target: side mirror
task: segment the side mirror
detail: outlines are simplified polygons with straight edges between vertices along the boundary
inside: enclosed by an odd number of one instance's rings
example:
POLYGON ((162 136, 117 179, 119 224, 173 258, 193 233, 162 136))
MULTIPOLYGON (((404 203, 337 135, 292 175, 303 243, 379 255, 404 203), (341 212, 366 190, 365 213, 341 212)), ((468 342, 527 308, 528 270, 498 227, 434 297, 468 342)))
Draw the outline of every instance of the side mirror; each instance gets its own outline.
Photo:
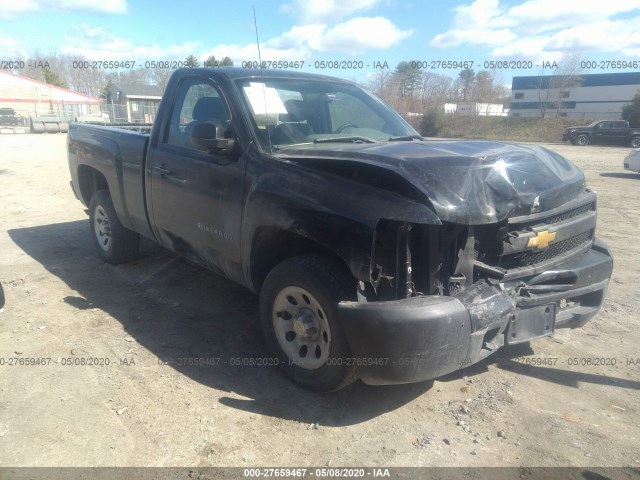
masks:
POLYGON ((230 139, 224 138, 224 128, 220 122, 216 121, 203 121, 195 124, 192 128, 190 134, 190 142, 193 147, 197 149, 211 154, 224 155, 229 155, 232 150, 235 143, 235 139, 230 139))

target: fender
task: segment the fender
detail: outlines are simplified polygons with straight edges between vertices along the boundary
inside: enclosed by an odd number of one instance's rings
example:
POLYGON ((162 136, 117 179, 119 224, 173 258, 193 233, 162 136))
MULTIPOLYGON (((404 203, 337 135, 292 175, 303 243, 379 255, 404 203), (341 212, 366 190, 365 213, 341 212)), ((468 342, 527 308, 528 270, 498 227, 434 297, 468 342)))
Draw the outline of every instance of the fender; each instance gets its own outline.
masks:
POLYGON ((244 227, 242 238, 245 273, 246 278, 251 282, 252 274, 250 268, 251 250, 254 246, 256 234, 263 228, 277 228, 310 240, 333 252, 343 260, 355 278, 370 282, 372 269, 371 260, 375 228, 380 219, 384 219, 423 224, 440 225, 440 221, 436 214, 427 206, 398 194, 336 175, 328 174, 297 163, 272 159, 265 173, 258 175, 249 189, 244 209, 244 227))

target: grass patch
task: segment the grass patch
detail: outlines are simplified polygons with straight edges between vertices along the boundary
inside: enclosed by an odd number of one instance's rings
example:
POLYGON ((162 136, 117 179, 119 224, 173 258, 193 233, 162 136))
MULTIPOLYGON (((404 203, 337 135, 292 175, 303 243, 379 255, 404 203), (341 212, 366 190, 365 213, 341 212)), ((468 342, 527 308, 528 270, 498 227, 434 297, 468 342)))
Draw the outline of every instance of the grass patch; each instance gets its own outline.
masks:
MULTIPOLYGON (((445 115, 440 118, 441 124, 436 137, 511 141, 560 142, 565 128, 578 125, 588 125, 592 120, 580 120, 572 118, 557 117, 543 118, 501 117, 467 116, 459 115, 445 115)), ((420 124, 413 125, 420 131, 420 124)), ((429 132, 420 132, 424 135, 429 135, 429 132)))

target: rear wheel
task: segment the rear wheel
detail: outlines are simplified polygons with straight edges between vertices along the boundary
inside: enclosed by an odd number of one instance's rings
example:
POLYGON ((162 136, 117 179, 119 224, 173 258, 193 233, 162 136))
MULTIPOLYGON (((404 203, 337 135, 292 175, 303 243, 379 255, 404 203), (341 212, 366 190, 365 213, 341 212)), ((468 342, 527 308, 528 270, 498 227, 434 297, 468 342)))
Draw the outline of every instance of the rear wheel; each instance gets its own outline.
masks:
POLYGON ((134 259, 139 255, 140 236, 136 233, 123 226, 118 218, 108 190, 98 190, 92 196, 89 207, 90 219, 90 230, 97 252, 103 261, 114 264, 123 263, 134 259))
POLYGON ((631 139, 630 144, 631 148, 640 148, 640 136, 636 136, 631 139))
POLYGON ((340 389, 357 379, 357 369, 350 361, 351 351, 339 321, 338 304, 341 300, 355 299, 355 282, 344 266, 330 257, 319 255, 306 255, 288 259, 276 266, 268 275, 261 290, 260 307, 262 327, 267 345, 287 376, 306 388, 317 391, 331 391, 340 389))
POLYGON ((582 134, 580 135, 578 135, 575 140, 575 143, 580 146, 584 146, 588 145, 590 140, 588 136, 589 135, 582 134))

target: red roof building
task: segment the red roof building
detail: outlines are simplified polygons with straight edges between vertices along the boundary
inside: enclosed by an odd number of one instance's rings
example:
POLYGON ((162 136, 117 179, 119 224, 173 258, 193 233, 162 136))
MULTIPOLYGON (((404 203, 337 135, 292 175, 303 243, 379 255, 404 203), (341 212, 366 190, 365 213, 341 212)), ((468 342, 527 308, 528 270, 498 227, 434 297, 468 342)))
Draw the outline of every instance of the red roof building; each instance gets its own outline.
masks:
POLYGON ((43 82, 4 71, 0 71, 0 107, 6 107, 13 108, 20 117, 37 117, 43 115, 56 115, 72 120, 80 116, 99 113, 101 100, 63 88, 47 84, 43 82))

